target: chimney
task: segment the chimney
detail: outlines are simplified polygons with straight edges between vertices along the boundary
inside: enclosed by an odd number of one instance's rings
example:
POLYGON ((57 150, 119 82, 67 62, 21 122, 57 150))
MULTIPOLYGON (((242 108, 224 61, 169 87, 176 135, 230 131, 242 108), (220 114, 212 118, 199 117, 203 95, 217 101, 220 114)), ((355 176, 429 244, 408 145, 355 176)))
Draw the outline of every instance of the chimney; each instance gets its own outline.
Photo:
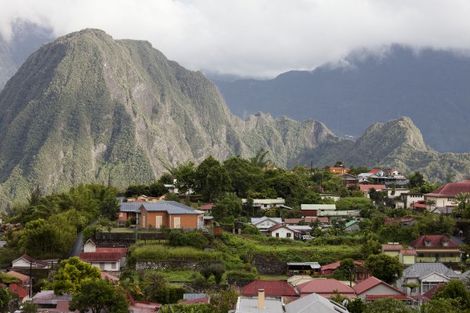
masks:
POLYGON ((258 309, 260 310, 264 310, 265 308, 265 293, 264 289, 258 289, 258 309))

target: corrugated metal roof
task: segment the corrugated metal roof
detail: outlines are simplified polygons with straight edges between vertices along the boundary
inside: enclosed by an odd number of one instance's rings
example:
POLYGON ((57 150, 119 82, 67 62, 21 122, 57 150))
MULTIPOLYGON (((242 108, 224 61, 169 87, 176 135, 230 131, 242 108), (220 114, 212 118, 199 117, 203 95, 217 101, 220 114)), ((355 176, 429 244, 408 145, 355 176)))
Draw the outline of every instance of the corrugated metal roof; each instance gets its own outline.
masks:
POLYGON ((141 207, 150 212, 165 211, 169 214, 192 214, 197 215, 201 214, 201 213, 190 207, 180 203, 173 201, 166 201, 162 200, 157 202, 125 202, 121 203, 120 212, 139 212, 141 207))

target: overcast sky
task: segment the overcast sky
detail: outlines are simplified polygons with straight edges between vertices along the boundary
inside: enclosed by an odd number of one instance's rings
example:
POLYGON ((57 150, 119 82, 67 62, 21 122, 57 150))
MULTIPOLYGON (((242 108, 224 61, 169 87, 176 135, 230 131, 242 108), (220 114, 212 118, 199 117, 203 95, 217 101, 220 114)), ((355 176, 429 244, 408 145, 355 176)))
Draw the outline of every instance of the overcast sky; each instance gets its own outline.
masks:
POLYGON ((146 39, 170 58, 189 68, 256 77, 269 77, 291 69, 311 69, 326 62, 336 62, 353 50, 364 48, 375 50, 392 43, 406 44, 417 48, 428 47, 443 49, 470 49, 470 1, 466 0, 192 0, 0 0, 0 33, 7 38, 11 32, 10 24, 16 19, 26 19, 52 28, 55 34, 59 35, 89 27, 103 29, 116 38, 146 39))

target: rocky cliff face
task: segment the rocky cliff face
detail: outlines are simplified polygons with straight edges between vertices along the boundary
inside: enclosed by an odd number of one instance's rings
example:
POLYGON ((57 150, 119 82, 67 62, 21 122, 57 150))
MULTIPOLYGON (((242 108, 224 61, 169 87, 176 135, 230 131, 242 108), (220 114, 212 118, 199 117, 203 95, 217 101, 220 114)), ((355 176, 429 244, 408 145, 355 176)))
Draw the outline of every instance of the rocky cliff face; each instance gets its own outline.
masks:
POLYGON ((98 182, 123 187, 129 184, 150 182, 164 171, 164 166, 190 160, 198 162, 210 155, 220 159, 233 155, 251 156, 261 149, 270 150, 270 158, 280 165, 285 165, 301 151, 314 148, 322 143, 336 138, 322 123, 311 121, 300 123, 286 118, 274 119, 268 115, 260 114, 243 121, 231 114, 215 86, 199 72, 189 71, 169 60, 146 41, 116 40, 100 30, 85 30, 59 38, 31 55, 5 87, 0 96, 0 111, 5 112, 0 117, 0 184, 4 197, 24 197, 35 183, 50 191, 60 190, 75 184, 86 182, 98 182))
POLYGON ((402 118, 384 123, 377 123, 369 127, 362 136, 355 141, 343 140, 336 142, 327 142, 312 150, 303 152, 295 162, 302 163, 312 162, 318 166, 325 166, 340 160, 345 162, 349 165, 360 166, 387 166, 399 168, 402 172, 420 171, 430 179, 435 181, 456 180, 465 178, 470 175, 470 153, 439 153, 427 146, 420 131, 409 117, 402 118))

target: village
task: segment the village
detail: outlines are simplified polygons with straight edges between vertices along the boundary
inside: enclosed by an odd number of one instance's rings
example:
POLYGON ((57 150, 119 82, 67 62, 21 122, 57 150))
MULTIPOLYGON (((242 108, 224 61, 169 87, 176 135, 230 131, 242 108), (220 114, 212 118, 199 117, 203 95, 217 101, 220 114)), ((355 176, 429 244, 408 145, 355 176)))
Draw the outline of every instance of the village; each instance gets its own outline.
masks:
POLYGON ((153 184, 130 186, 125 192, 94 185, 77 187, 68 193, 46 196, 34 189, 28 204, 13 209, 2 217, 0 244, 0 283, 9 294, 1 295, 0 303, 8 310, 14 307, 16 312, 78 312, 82 301, 94 301, 90 298, 80 299, 76 292, 94 275, 112 290, 123 295, 128 313, 177 312, 289 313, 380 312, 380 306, 401 308, 414 312, 445 304, 458 311, 470 304, 470 245, 470 179, 439 184, 426 180, 419 172, 402 174, 399 169, 381 168, 349 168, 341 162, 319 169, 300 167, 289 170, 278 169, 258 155, 252 159, 231 158, 221 163, 210 157, 198 165, 187 163, 174 168, 153 184), (461 290, 467 299, 447 302, 448 288, 461 290))

